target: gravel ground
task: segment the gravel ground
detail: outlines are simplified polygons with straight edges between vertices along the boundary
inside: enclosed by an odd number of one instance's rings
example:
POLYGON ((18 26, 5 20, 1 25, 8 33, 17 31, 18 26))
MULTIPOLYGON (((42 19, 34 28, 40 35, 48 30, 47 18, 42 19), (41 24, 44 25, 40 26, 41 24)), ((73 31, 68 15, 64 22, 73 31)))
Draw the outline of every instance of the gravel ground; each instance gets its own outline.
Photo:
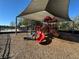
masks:
POLYGON ((5 48, 5 47, 7 40, 7 34, 0 34, 0 57, 1 59, 4 52, 5 48))
POLYGON ((79 43, 65 40, 60 39, 56 38, 52 39, 52 43, 51 43, 48 45, 42 45, 35 42, 31 40, 27 41, 29 40, 25 40, 22 38, 26 36, 26 34, 24 33, 20 34, 22 33, 16 35, 14 34, 9 35, 11 36, 11 48, 10 52, 11 50, 10 55, 11 59, 79 59, 79 43))

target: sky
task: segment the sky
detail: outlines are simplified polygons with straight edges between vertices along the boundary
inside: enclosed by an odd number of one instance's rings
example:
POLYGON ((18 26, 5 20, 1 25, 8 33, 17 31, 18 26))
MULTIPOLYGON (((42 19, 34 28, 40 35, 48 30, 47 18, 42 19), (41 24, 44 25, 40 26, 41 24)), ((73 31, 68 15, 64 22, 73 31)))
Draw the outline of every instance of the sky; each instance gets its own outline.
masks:
POLYGON ((28 3, 29 4, 31 0, 0 0, 0 25, 10 25, 10 22, 14 21, 15 23, 15 20, 16 16, 20 14, 26 7, 27 5, 28 7, 28 3))
MULTIPOLYGON (((21 13, 28 5, 31 1, 32 0, 0 0, 0 25, 10 25, 10 22, 15 21, 15 17, 21 13)), ((70 0, 69 9, 69 16, 72 20, 75 16, 78 16, 79 14, 79 6, 78 8, 79 4, 79 0, 70 0)))
POLYGON ((69 9, 69 17, 73 20, 74 17, 79 16, 79 0, 70 0, 69 9))

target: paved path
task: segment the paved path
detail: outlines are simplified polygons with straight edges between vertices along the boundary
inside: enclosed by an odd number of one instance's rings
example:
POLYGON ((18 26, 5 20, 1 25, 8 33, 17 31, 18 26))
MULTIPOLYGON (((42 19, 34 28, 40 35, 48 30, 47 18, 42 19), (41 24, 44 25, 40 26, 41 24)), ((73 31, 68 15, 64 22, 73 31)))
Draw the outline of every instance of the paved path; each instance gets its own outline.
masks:
POLYGON ((17 36, 13 34, 11 34, 11 40, 12 38, 11 45, 11 52, 10 57, 13 59, 79 59, 79 43, 65 40, 60 39, 56 38, 52 39, 52 43, 48 45, 41 45, 37 43, 35 43, 35 42, 31 40, 32 41, 24 40, 23 37, 27 34, 18 34, 17 36))
POLYGON ((4 59, 4 58, 8 59, 9 57, 10 51, 10 47, 11 39, 9 34, 0 34, 0 59, 4 59))

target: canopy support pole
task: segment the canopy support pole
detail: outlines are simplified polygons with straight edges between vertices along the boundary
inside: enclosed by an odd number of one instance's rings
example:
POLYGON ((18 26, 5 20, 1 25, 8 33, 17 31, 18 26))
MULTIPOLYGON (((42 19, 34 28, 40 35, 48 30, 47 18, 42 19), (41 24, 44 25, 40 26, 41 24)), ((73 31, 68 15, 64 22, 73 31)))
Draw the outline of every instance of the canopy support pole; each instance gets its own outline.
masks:
POLYGON ((17 17, 19 16, 16 16, 16 22, 15 31, 16 36, 17 34, 17 17))

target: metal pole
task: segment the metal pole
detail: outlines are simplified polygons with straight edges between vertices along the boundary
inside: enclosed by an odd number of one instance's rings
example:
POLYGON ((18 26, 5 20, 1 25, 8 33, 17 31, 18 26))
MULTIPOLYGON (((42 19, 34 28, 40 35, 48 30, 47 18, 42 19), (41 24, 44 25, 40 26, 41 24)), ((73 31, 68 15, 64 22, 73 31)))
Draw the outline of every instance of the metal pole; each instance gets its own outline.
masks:
POLYGON ((15 31, 16 29, 15 33, 17 36, 17 15, 16 18, 16 22, 15 31))
POLYGON ((73 29, 72 33, 74 33, 74 20, 73 23, 73 29))

